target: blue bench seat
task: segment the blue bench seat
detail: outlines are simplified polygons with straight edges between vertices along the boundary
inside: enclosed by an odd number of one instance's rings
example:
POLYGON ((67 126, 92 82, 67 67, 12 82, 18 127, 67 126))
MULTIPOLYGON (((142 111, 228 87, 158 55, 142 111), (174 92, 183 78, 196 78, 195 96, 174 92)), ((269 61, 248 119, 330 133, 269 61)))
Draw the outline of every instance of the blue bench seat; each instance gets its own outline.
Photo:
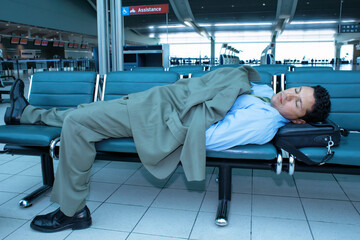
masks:
MULTIPOLYGON (((47 109, 55 107, 61 109, 65 109, 75 107, 80 104, 93 102, 97 97, 97 87, 98 81, 97 74, 93 72, 40 72, 33 75, 30 82, 29 98, 28 100, 31 105, 47 109)), ((0 143, 5 143, 4 151, 13 154, 19 154, 40 155, 41 159, 43 180, 43 186, 28 195, 20 201, 20 205, 24 207, 32 206, 33 201, 44 194, 51 189, 54 180, 53 167, 53 160, 50 155, 50 148, 54 140, 60 137, 61 132, 61 128, 41 125, 2 125, 0 128, 0 143)))
MULTIPOLYGON (((326 163, 346 165, 360 166, 360 133, 351 133, 346 137, 342 137, 341 142, 339 146, 334 147, 330 148, 335 152, 333 158, 326 163)), ((327 147, 319 148, 315 148, 310 147, 306 148, 299 149, 312 160, 320 162, 327 152, 327 147)))
MULTIPOLYGON (((207 151, 207 157, 219 158, 236 159, 253 159, 268 160, 272 160, 276 158, 277 152, 276 148, 272 144, 268 143, 263 145, 252 145, 236 146, 232 148, 226 150, 220 151, 207 151)), ((136 149, 135 144, 132 138, 123 138, 119 139, 109 139, 96 143, 96 149, 97 151, 125 153, 137 153, 136 149)))
MULTIPOLYGON (((286 88, 302 86, 311 86, 320 85, 326 88, 329 92, 332 104, 329 119, 333 121, 340 126, 350 131, 349 136, 341 138, 340 146, 332 147, 332 149, 335 153, 332 159, 328 162, 329 164, 346 165, 353 168, 355 173, 359 170, 354 166, 360 166, 360 109, 359 105, 360 101, 360 71, 355 71, 296 71, 285 74, 286 88)), ((317 148, 303 148, 300 150, 312 160, 319 161, 324 157, 327 151, 327 147, 317 148)), ((328 165, 327 163, 319 167, 322 167, 328 165)))
POLYGON ((0 142, 8 144, 16 144, 22 146, 49 147, 51 141, 60 136, 61 128, 57 127, 53 127, 37 125, 2 125, 0 128, 0 142))

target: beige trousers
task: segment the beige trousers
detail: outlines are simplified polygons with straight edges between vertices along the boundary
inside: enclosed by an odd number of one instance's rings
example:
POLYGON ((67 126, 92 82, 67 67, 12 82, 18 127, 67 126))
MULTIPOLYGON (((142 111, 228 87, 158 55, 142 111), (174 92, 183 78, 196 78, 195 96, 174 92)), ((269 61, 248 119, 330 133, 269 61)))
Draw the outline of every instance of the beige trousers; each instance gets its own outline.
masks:
POLYGON ((108 138, 115 138, 128 137, 132 136, 128 113, 127 109, 126 100, 122 99, 99 102, 88 104, 80 105, 75 109, 62 110, 54 109, 47 110, 30 106, 26 107, 21 118, 21 124, 44 124, 50 126, 62 127, 60 147, 59 163, 52 192, 51 201, 59 203, 61 211, 68 216, 73 216, 76 212, 84 207, 86 203, 86 199, 89 193, 90 173, 96 154, 95 143, 108 138))

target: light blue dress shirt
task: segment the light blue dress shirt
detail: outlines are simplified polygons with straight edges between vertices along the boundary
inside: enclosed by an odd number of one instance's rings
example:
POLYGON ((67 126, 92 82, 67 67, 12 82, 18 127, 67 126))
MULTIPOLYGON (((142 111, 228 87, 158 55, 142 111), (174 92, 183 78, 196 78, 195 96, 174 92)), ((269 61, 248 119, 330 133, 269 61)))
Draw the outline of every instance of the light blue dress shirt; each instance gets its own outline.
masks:
MULTIPOLYGON (((279 128, 289 122, 289 120, 285 119, 279 112, 268 103, 252 95, 245 94, 238 97, 231 108, 223 119, 220 121, 211 125, 206 131, 206 149, 221 151, 238 145, 255 144, 264 144, 272 140, 279 128)), ((258 96, 271 98, 274 94, 273 90, 269 86, 265 85, 252 84, 253 94, 258 96)))

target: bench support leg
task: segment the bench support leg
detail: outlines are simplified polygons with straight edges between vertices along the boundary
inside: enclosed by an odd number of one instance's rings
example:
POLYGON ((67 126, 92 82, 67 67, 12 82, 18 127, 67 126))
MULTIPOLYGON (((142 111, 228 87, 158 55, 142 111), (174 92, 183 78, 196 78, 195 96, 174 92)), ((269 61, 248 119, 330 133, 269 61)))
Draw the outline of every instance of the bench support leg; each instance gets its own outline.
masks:
POLYGON ((229 166, 219 166, 219 175, 218 179, 219 187, 219 203, 217 211, 217 213, 215 221, 216 225, 221 226, 226 226, 228 223, 228 214, 230 205, 231 197, 231 180, 232 176, 231 171, 231 167, 229 166))
POLYGON ((42 186, 31 193, 18 202, 21 207, 30 207, 33 203, 35 200, 44 195, 52 188, 54 180, 54 175, 53 160, 50 156, 49 154, 42 154, 41 157, 41 162, 43 181, 43 186, 42 186))

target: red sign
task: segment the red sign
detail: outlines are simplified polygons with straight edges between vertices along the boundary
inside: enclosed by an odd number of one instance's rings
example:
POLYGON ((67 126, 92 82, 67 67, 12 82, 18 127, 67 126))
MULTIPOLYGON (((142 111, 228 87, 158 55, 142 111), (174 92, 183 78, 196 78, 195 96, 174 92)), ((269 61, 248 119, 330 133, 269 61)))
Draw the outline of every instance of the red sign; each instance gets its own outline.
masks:
POLYGON ((48 45, 48 41, 46 40, 42 40, 41 45, 42 46, 47 46, 48 45))
POLYGON ((152 5, 134 6, 130 6, 129 9, 129 15, 149 14, 168 13, 169 11, 169 9, 168 4, 160 4, 158 5, 152 5))

